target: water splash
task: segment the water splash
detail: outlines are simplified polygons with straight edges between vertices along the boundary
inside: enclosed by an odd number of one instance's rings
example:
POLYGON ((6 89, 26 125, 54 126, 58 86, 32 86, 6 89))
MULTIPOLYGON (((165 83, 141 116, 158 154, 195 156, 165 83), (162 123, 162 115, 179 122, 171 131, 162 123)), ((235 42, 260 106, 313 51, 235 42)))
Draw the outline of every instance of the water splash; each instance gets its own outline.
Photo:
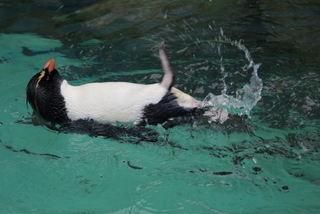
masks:
POLYGON ((217 46, 221 62, 220 67, 221 72, 223 76, 221 80, 223 84, 223 88, 220 95, 216 95, 209 93, 204 99, 202 103, 202 107, 210 107, 208 112, 205 114, 210 117, 212 121, 223 123, 227 118, 228 112, 231 113, 241 115, 246 115, 250 116, 250 112, 257 103, 261 98, 261 91, 263 86, 262 79, 258 75, 258 71, 260 64, 255 64, 252 59, 249 50, 239 41, 233 41, 227 38, 224 34, 222 28, 220 31, 219 41, 227 42, 233 46, 244 52, 247 64, 241 68, 245 72, 252 70, 250 81, 248 84, 246 84, 241 88, 236 91, 235 96, 227 95, 228 85, 226 79, 229 74, 225 69, 223 63, 222 65, 223 58, 220 45, 217 46))
MULTIPOLYGON (((175 48, 180 48, 175 53, 180 56, 184 56, 188 57, 188 61, 180 61, 181 64, 185 63, 184 71, 189 70, 202 72, 204 68, 199 66, 205 66, 207 73, 201 75, 206 88, 214 90, 221 87, 221 94, 212 91, 202 100, 201 106, 210 109, 206 113, 210 121, 223 123, 228 117, 229 113, 240 115, 245 115, 249 116, 252 109, 261 98, 261 91, 263 86, 262 81, 258 75, 258 71, 260 64, 256 64, 252 59, 249 51, 241 41, 234 41, 226 37, 221 27, 217 28, 215 22, 210 23, 207 28, 203 28, 204 20, 192 18, 183 20, 183 23, 176 25, 174 24, 165 26, 161 32, 144 38, 149 44, 159 44, 155 41, 163 40, 169 43, 173 43, 175 48), (239 71, 235 71, 230 67, 234 67, 240 63, 239 71), (214 83, 207 82, 204 78, 213 79, 214 83), (217 74, 222 77, 218 80, 221 84, 216 79, 217 74), (208 60, 208 54, 212 54, 212 58, 208 60), (237 56, 238 52, 245 55, 237 56), (210 72, 216 74, 208 75, 210 72)), ((155 53, 159 46, 154 46, 155 53)))

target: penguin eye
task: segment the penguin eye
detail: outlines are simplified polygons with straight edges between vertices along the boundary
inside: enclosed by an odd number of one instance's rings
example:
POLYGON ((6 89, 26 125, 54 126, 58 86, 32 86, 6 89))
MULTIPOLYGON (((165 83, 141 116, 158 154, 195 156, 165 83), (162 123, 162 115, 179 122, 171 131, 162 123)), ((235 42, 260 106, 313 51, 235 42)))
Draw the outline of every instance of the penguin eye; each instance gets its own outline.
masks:
POLYGON ((48 81, 50 78, 50 71, 49 73, 48 69, 44 69, 44 74, 42 78, 44 78, 48 81))

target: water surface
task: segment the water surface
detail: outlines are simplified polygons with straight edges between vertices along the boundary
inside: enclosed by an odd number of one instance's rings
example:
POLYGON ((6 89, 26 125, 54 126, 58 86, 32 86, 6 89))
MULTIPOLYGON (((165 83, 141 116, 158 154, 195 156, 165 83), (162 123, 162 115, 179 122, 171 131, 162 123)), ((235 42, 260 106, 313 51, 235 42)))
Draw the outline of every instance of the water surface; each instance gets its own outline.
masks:
MULTIPOLYGON (((22 1, 0 2, 0 46, 0 86, 1 90, 0 137, 1 186, 0 207, 1 213, 214 213, 318 213, 320 188, 319 143, 319 40, 320 4, 316 1, 237 1, 111 1, 22 1), (118 140, 73 133, 59 133, 42 126, 32 124, 32 109, 26 105, 25 88, 30 78, 39 71, 48 59, 55 58, 60 73, 72 84, 77 85, 89 82, 110 81, 126 81, 142 83, 153 83, 161 81, 162 71, 157 51, 158 43, 166 40, 168 54, 177 77, 175 86, 200 100, 210 101, 219 109, 225 109, 232 114, 227 121, 210 121, 205 117, 191 123, 168 129, 158 126, 148 126, 153 131, 145 135, 157 133, 155 142, 149 142, 130 136, 118 140)), ((118 124, 120 128, 133 124, 118 124)))

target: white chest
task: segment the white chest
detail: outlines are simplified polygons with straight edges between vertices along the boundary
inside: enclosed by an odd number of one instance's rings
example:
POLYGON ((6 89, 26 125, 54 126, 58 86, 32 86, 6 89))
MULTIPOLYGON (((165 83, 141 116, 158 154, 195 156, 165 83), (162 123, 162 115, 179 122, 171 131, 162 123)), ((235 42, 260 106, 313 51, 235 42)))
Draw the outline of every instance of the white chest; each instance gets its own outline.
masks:
POLYGON ((158 103, 167 92, 167 89, 163 88, 160 84, 154 84, 148 85, 120 82, 96 83, 92 83, 79 86, 72 86, 67 83, 67 81, 64 81, 61 86, 61 92, 65 99, 68 117, 72 120, 85 119, 92 119, 99 122, 113 122, 117 121, 122 122, 135 122, 142 118, 142 111, 146 105, 158 103))

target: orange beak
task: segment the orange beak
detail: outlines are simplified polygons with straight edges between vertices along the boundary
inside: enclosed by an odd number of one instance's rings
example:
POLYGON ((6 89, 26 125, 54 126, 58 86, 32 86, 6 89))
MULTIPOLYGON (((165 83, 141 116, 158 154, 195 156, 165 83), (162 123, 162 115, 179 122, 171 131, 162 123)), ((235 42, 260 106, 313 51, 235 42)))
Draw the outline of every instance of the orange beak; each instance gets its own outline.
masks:
POLYGON ((47 61, 44 66, 43 69, 48 69, 48 72, 50 72, 54 70, 55 68, 55 60, 53 59, 51 59, 47 61))

